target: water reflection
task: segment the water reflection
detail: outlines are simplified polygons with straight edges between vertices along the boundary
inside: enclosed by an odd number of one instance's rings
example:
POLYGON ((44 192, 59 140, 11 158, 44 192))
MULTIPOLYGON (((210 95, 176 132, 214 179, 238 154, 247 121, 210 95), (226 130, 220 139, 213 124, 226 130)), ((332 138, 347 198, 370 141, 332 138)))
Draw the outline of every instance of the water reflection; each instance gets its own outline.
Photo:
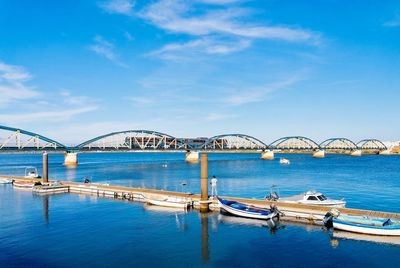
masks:
POLYGON ((49 223, 49 196, 45 195, 46 196, 42 196, 43 211, 44 221, 47 226, 49 223))
POLYGON ((208 227, 209 223, 208 218, 208 214, 206 213, 200 213, 201 225, 201 254, 203 262, 206 263, 209 261, 210 252, 209 249, 209 236, 208 227))
POLYGON ((383 244, 400 245, 400 237, 392 236, 384 236, 370 235, 354 233, 335 230, 331 232, 331 241, 337 241, 337 245, 335 247, 339 246, 339 241, 352 240, 364 241, 378 243, 383 244))

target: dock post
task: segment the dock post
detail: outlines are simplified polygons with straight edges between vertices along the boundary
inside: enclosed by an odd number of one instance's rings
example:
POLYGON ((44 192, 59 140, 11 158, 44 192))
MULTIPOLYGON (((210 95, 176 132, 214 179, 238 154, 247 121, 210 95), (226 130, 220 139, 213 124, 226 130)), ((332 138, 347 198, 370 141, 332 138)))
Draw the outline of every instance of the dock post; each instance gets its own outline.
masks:
POLYGON ((48 156, 47 152, 44 152, 43 155, 43 175, 42 173, 43 177, 43 183, 48 183, 48 156))
POLYGON ((203 212, 208 212, 209 210, 208 197, 208 155, 206 154, 202 154, 201 157, 201 190, 200 207, 200 211, 203 212))

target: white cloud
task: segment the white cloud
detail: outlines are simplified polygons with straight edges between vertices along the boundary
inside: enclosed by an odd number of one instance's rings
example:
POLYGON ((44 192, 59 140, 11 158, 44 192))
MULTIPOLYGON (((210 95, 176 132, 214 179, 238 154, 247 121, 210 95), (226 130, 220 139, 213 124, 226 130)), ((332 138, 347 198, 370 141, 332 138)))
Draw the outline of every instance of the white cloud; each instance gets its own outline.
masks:
POLYGON ((111 61, 117 65, 123 67, 128 67, 127 65, 120 61, 119 57, 114 51, 114 47, 113 43, 110 42, 105 39, 101 36, 97 34, 94 38, 95 44, 89 46, 89 49, 99 55, 111 61))
POLYGON ((292 76, 280 81, 273 83, 268 84, 264 86, 254 88, 237 90, 238 93, 231 95, 223 100, 226 104, 236 106, 252 103, 264 101, 270 94, 277 91, 286 89, 291 86, 305 79, 305 74, 298 74, 293 76, 292 76))
POLYGON ((0 115, 0 124, 6 124, 13 125, 26 122, 58 122, 72 119, 74 116, 92 111, 97 109, 95 102, 88 98, 83 96, 72 96, 69 92, 65 91, 61 93, 63 98, 55 98, 53 94, 40 92, 25 84, 32 79, 32 75, 21 66, 9 65, 0 61, 0 109, 3 105, 5 108, 13 104, 14 111, 19 111, 19 113, 14 112, 6 114, 3 111, 0 115), (47 101, 50 99, 54 99, 57 101, 47 101), (61 105, 64 109, 59 109, 61 105), (19 107, 17 110, 15 107, 19 107))
POLYGON ((30 112, 14 114, 0 114, 0 122, 3 123, 15 125, 15 124, 31 122, 57 122, 71 120, 74 116, 93 111, 98 108, 94 106, 89 106, 87 107, 79 107, 77 108, 65 107, 65 109, 59 109, 50 111, 30 112))
POLYGON ((176 0, 161 0, 147 6, 140 14, 141 17, 160 28, 172 32, 200 36, 215 34, 231 35, 241 37, 278 40, 293 42, 304 42, 313 44, 318 43, 320 38, 318 34, 306 30, 280 26, 268 26, 245 22, 244 17, 248 14, 248 10, 242 9, 234 9, 230 8, 213 10, 209 11, 204 14, 198 14, 194 15, 192 11, 193 7, 182 1, 176 0))
POLYGON ((26 84, 32 77, 30 73, 26 71, 23 67, 19 66, 10 65, 0 61, 0 107, 9 105, 15 101, 26 100, 32 99, 40 96, 40 93, 31 87, 26 84))
POLYGON ((205 121, 212 122, 217 121, 221 121, 227 119, 234 118, 237 116, 233 114, 214 113, 209 113, 205 118, 205 121))
POLYGON ((134 96, 136 97, 131 97, 125 98, 129 101, 130 101, 135 104, 140 105, 146 105, 153 104, 154 102, 154 100, 150 98, 139 96, 134 96))
POLYGON ((223 5, 237 3, 241 1, 242 0, 198 0, 198 2, 206 4, 223 5))
POLYGON ((384 26, 391 27, 399 27, 400 25, 400 20, 398 21, 391 21, 384 23, 384 26))
POLYGON ((164 46, 160 49, 156 51, 150 53, 147 55, 154 56, 158 56, 171 59, 181 56, 182 57, 184 53, 190 53, 188 54, 197 53, 214 54, 218 54, 222 55, 240 51, 245 49, 251 45, 251 42, 248 40, 238 40, 232 41, 222 40, 218 40, 211 38, 206 37, 194 40, 183 43, 174 43, 168 44, 164 46))
POLYGON ((110 0, 112 1, 105 2, 99 5, 104 10, 109 13, 119 14, 128 15, 133 15, 133 9, 135 5, 135 1, 131 0, 110 0))

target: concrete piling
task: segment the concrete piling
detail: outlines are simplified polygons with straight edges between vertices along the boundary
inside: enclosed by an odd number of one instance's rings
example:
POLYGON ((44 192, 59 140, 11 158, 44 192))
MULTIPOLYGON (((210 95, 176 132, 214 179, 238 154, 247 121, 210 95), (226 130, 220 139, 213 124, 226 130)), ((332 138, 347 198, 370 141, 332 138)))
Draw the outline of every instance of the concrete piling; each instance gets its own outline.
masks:
POLYGON ((48 183, 48 156, 47 152, 44 152, 43 155, 43 177, 42 179, 43 183, 48 183))
POLYGON ((206 154, 202 154, 201 157, 201 190, 200 207, 200 211, 203 212, 207 212, 209 211, 208 188, 208 155, 206 154))

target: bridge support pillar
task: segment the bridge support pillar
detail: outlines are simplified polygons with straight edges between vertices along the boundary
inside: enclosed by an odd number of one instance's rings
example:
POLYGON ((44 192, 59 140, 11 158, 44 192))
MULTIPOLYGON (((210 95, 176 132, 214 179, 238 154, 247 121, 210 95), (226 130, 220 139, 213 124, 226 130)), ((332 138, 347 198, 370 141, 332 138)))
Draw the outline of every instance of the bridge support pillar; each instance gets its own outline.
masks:
POLYGON ((76 152, 65 152, 64 155, 64 165, 67 166, 73 167, 78 165, 78 153, 76 152))
POLYGON ((353 156, 361 156, 362 155, 362 151, 360 150, 356 150, 352 151, 350 155, 353 156))
POLYGON ((274 160, 274 152, 270 150, 266 150, 268 151, 262 151, 261 155, 261 159, 264 160, 274 160))
POLYGON ((191 163, 195 163, 199 162, 199 152, 195 151, 187 151, 186 154, 186 159, 185 157, 186 162, 191 163))
POLYGON ((390 149, 388 149, 386 150, 381 151, 380 150, 379 155, 391 155, 392 154, 390 149))
POLYGON ((319 150, 315 152, 314 151, 313 156, 315 158, 324 158, 325 156, 325 150, 319 150))

